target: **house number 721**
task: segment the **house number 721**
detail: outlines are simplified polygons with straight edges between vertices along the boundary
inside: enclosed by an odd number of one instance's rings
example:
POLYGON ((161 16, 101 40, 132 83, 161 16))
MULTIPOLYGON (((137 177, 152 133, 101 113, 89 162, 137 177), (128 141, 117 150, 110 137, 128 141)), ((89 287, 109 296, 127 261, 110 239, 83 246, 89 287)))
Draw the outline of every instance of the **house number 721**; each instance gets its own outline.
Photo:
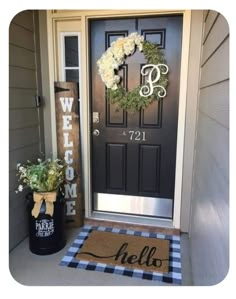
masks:
POLYGON ((138 141, 146 141, 146 132, 142 131, 134 131, 130 130, 129 132, 129 136, 131 141, 133 140, 138 141))

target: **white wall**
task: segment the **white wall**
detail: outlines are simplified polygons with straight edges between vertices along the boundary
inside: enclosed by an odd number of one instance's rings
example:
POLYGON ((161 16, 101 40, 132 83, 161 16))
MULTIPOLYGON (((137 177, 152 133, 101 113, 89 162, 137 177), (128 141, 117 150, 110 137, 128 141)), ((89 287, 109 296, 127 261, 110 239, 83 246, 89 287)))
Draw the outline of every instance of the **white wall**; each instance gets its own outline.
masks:
POLYGON ((190 237, 193 280, 195 285, 210 285, 218 283, 224 278, 227 273, 229 265, 229 164, 229 30, 227 22, 222 15, 214 11, 204 12, 204 26, 202 52, 201 73, 198 109, 198 122, 196 135, 195 154, 192 200, 191 231, 190 237))

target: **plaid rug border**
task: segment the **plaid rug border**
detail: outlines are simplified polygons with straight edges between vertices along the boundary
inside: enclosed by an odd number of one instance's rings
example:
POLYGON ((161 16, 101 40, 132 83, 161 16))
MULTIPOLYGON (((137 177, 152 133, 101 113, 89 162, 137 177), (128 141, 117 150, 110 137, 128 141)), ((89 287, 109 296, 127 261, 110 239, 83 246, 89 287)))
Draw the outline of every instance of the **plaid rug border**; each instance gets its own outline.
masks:
POLYGON ((108 227, 101 226, 85 225, 77 236, 70 248, 68 250, 65 256, 61 259, 60 265, 69 267, 102 272, 106 273, 110 273, 117 274, 144 279, 156 281, 160 281, 166 283, 181 284, 182 280, 181 265, 180 238, 180 236, 164 234, 160 233, 152 233, 146 232, 127 229, 123 229, 108 227), (140 270, 141 269, 132 269, 121 266, 109 265, 104 263, 100 263, 76 259, 75 256, 82 246, 84 242, 88 237, 92 230, 94 230, 124 234, 154 238, 166 239, 170 241, 169 271, 168 273, 163 273, 140 270))

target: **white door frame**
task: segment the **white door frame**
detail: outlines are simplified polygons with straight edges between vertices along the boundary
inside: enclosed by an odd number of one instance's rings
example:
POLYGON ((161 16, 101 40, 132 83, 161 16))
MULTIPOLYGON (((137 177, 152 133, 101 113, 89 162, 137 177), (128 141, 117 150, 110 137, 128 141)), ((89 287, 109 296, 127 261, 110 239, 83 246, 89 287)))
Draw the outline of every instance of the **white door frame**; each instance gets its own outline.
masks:
MULTIPOLYGON (((184 142, 187 89, 188 76, 189 54, 191 19, 191 11, 187 10, 183 11, 156 11, 152 10, 146 11, 120 11, 116 10, 108 11, 103 11, 99 10, 95 11, 49 11, 47 12, 49 45, 48 43, 49 55, 54 61, 54 67, 49 65, 49 78, 52 83, 58 76, 55 66, 57 64, 56 60, 55 33, 55 23, 61 19, 68 22, 77 19, 81 20, 81 55, 83 58, 81 62, 81 74, 82 78, 81 91, 81 143, 82 159, 83 163, 82 167, 83 171, 83 185, 85 204, 85 217, 119 221, 153 225, 157 226, 172 227, 180 230, 182 186, 184 142), (90 151, 90 130, 89 126, 90 122, 90 98, 88 82, 89 82, 89 68, 88 41, 89 37, 88 22, 90 19, 107 17, 108 18, 120 16, 139 16, 173 14, 179 14, 183 14, 182 52, 181 59, 180 87, 179 100, 179 110, 178 123, 177 142, 176 165, 175 191, 174 196, 174 206, 173 221, 165 220, 159 220, 145 217, 113 215, 109 213, 92 212, 91 170, 90 151)), ((56 137, 55 126, 52 125, 52 135, 53 145, 52 143, 53 152, 57 153, 56 142, 56 137)), ((51 104, 51 124, 55 123, 55 112, 51 104)), ((51 90, 50 95, 51 99, 51 103, 54 103, 54 91, 51 90)))
MULTIPOLYGON (((91 181, 91 163, 90 159, 86 159, 87 164, 84 168, 89 170, 89 175, 83 176, 90 180, 84 183, 86 187, 85 193, 85 205, 86 217, 92 218, 106 219, 120 221, 126 221, 130 222, 163 226, 172 227, 179 229, 180 227, 181 198, 182 184, 183 157, 184 141, 185 116, 186 106, 187 83, 188 69, 189 45, 190 37, 190 33, 191 15, 188 10, 183 13, 183 28, 182 45, 181 64, 180 85, 178 126, 177 141, 176 164, 176 172, 174 202, 173 222, 168 220, 160 220, 139 216, 126 216, 110 214, 109 213, 93 212, 91 198, 92 200, 91 181)), ((90 112, 89 101, 86 101, 86 107, 83 107, 83 113, 90 112)), ((90 156, 90 146, 88 143, 84 150, 84 158, 86 152, 89 158, 90 156)), ((88 20, 92 17, 88 16, 86 18, 86 31, 88 35, 88 20)), ((89 133, 87 137, 89 140, 90 132, 86 132, 89 133)), ((87 99, 89 99, 89 95, 87 94, 87 99)), ((89 62, 87 58, 87 66, 89 62)), ((85 104, 85 100, 81 105, 85 104)), ((89 119, 89 115, 87 115, 87 119, 89 119)), ((87 89, 84 85, 84 90, 87 89)), ((165 15, 165 12, 161 13, 165 15)))

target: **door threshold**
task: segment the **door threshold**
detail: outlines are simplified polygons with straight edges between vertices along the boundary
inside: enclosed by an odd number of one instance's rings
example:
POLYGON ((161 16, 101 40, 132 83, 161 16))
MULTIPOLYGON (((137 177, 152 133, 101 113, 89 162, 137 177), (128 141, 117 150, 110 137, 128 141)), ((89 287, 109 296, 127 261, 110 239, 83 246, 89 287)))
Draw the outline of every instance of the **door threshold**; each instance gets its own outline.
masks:
POLYGON ((86 218, 84 222, 89 225, 98 225, 115 227, 122 228, 127 228, 137 230, 141 230, 154 232, 158 232, 162 233, 179 235, 181 230, 174 228, 172 220, 166 219, 161 219, 153 218, 142 216, 138 216, 119 214, 103 212, 93 211, 90 217, 86 218))
POLYGON ((105 193, 94 193, 94 210, 100 212, 104 212, 129 215, 137 215, 139 216, 163 219, 172 219, 173 199, 166 198, 150 197, 144 197, 140 196, 115 194, 105 193))

